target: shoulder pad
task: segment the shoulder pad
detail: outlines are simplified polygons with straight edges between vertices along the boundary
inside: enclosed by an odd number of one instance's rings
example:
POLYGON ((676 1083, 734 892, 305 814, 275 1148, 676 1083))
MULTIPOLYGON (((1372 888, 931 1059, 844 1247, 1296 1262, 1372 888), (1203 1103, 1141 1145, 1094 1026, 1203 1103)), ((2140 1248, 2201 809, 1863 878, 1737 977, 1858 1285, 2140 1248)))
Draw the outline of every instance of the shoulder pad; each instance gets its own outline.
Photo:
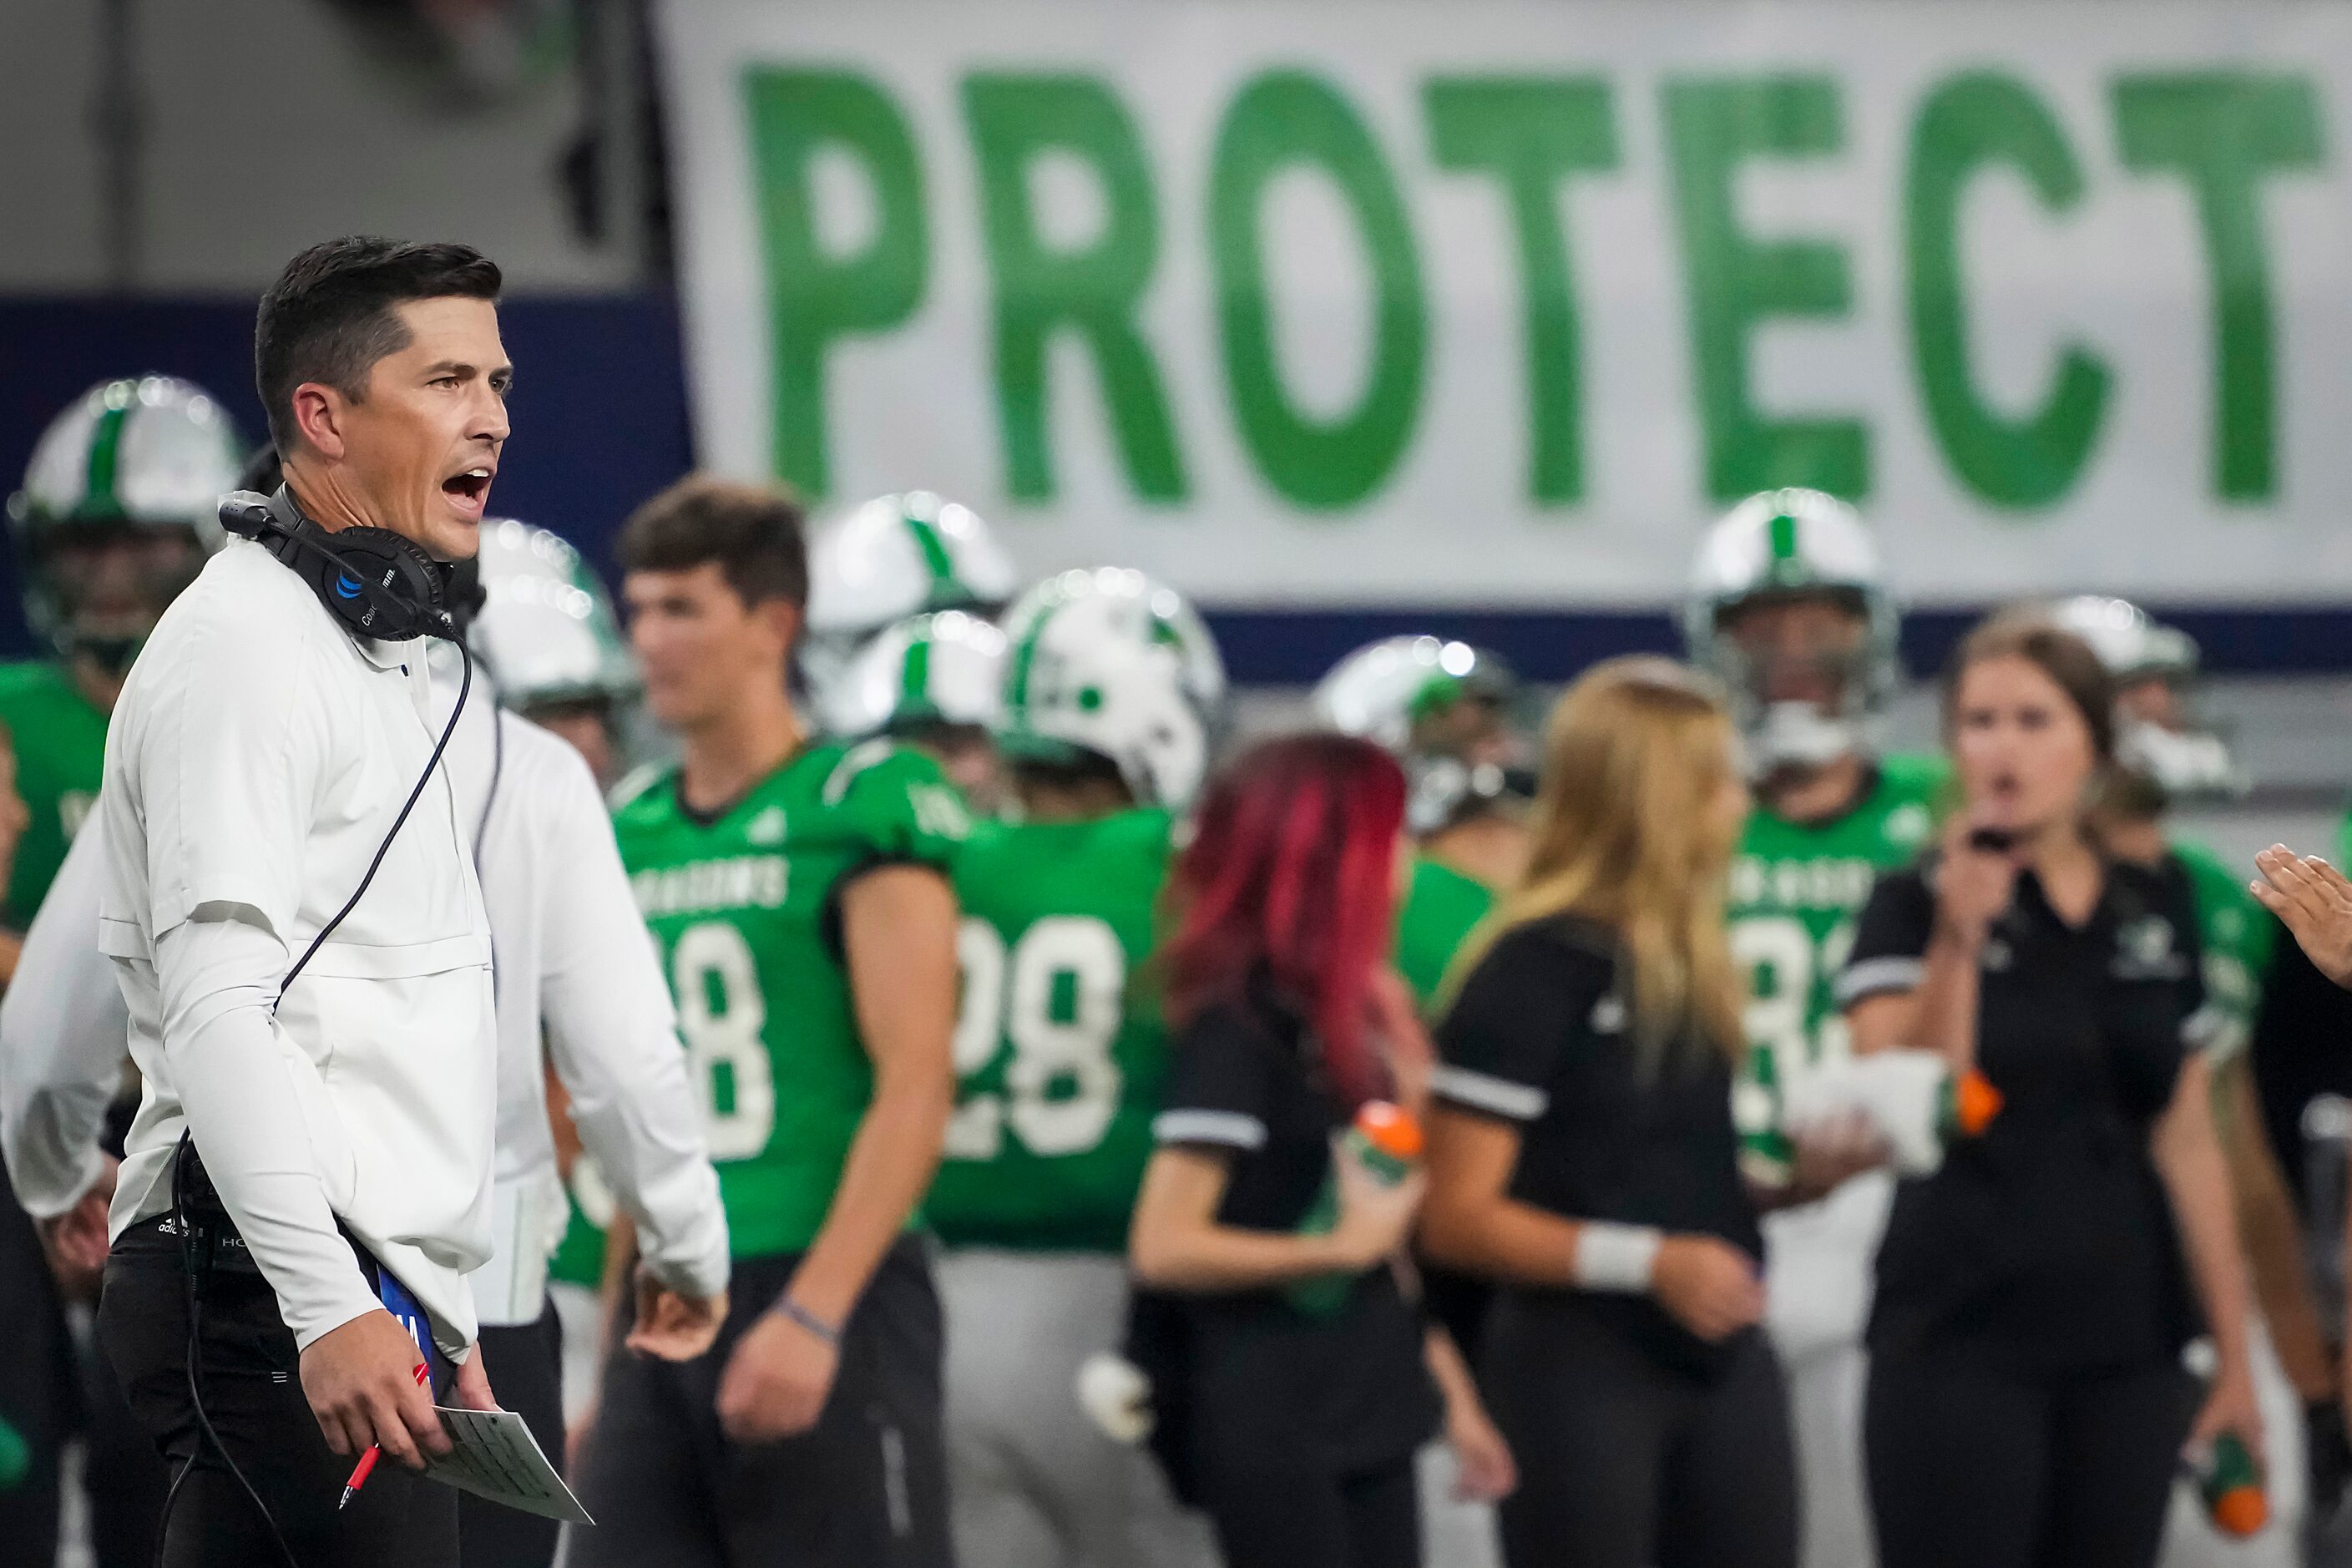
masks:
POLYGON ((607 795, 606 803, 609 809, 617 812, 633 804, 675 771, 672 764, 650 762, 633 770, 615 784, 607 795))
POLYGON ((821 799, 826 806, 839 805, 859 775, 898 753, 902 750, 895 742, 886 737, 877 737, 848 747, 828 774, 821 791, 821 799))

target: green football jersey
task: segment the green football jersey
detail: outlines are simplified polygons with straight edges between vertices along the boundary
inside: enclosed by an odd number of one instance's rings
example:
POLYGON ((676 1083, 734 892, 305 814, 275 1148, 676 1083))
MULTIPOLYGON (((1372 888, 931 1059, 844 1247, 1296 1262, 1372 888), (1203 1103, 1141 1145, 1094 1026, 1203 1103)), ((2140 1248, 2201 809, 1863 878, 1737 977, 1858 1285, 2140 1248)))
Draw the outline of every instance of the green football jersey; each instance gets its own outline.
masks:
POLYGON ((1158 1000, 1141 976, 1155 939, 1157 905, 1171 856, 1172 817, 1163 809, 1130 809, 1089 821, 988 824, 978 829, 957 860, 962 994, 955 1047, 959 1092, 940 1174, 924 1207, 929 1223, 946 1244, 1030 1250, 1122 1252, 1140 1176, 1152 1151, 1151 1131, 1169 1047, 1158 1000))
POLYGON ((2196 843, 2175 842, 2171 851, 2189 878, 2198 911, 2207 1003, 2220 1026, 2206 1049, 2216 1064, 2235 1055, 2249 1044, 2259 1009, 2263 978, 2268 972, 2276 926, 2248 891, 2249 876, 2233 872, 2213 852, 2196 843))
POLYGON ((1850 811, 1813 825, 1790 822, 1759 807, 1750 816, 1731 868, 1727 903, 1733 956, 1748 984, 1743 1016, 1748 1049, 1735 1090, 1735 1114, 1742 1137, 1743 1164, 1753 1180, 1774 1184, 1787 1178, 1790 1150, 1779 1122, 1782 1089, 1807 1070, 1848 1055, 1847 1035, 1832 991, 1853 942, 1854 922, 1879 873, 1908 864, 1929 842, 1948 770, 1940 758, 1893 756, 1881 760, 1866 794, 1850 811))
POLYGON ((878 863, 914 862, 949 870, 971 825, 964 803, 930 759, 885 741, 814 746, 799 753, 715 820, 700 819, 680 802, 677 770, 667 771, 618 806, 614 821, 621 854, 675 997, 692 1075, 705 1097, 705 1130, 738 1258, 803 1251, 824 1222, 852 1142, 872 1097, 873 1071, 856 1024, 849 986, 838 950, 836 894, 845 878, 878 863))
POLYGON ((1396 954, 1396 966, 1426 1013, 1433 1012, 1454 959, 1465 940, 1493 908, 1496 895, 1486 885, 1426 858, 1416 859, 1400 912, 1396 954))
POLYGON ((63 666, 52 660, 0 665, 0 720, 12 734, 16 761, 16 787, 30 811, 30 821, 19 843, 4 904, 0 904, 0 923, 22 932, 29 924, 66 855, 68 845, 95 802, 102 776, 107 716, 84 698, 63 666))

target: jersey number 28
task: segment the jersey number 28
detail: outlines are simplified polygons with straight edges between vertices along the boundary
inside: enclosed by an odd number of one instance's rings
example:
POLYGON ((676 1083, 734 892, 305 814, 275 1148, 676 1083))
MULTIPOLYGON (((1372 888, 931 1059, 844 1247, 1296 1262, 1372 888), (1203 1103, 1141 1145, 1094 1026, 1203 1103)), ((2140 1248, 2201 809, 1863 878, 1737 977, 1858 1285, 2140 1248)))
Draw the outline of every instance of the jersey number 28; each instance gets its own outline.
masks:
POLYGON ((1002 1042, 1011 1047, 1001 1090, 963 1097, 947 1131, 946 1157, 977 1162, 996 1158, 1006 1129, 1034 1155, 1055 1156, 1084 1152, 1097 1145, 1115 1118, 1124 1079, 1110 1052, 1121 1023, 1126 974, 1126 956, 1111 927, 1092 917, 1059 916, 1038 920, 1010 947, 986 921, 965 919, 958 934, 963 994, 952 1048, 958 1079, 967 1081, 994 1062, 1002 1042))

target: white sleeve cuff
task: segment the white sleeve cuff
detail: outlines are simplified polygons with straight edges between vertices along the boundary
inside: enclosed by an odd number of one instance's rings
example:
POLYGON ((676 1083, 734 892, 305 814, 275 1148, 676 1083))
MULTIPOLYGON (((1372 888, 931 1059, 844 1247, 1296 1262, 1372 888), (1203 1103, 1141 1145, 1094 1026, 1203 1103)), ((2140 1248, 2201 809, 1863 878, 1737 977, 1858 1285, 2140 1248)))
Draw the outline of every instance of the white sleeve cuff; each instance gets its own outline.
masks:
POLYGON ((1152 1123, 1155 1141, 1162 1144, 1211 1144, 1254 1152, 1263 1148, 1267 1141, 1267 1126, 1258 1118, 1240 1112, 1202 1110, 1174 1110, 1160 1113, 1152 1123))
POLYGON ((1892 954, 1849 963, 1834 982, 1833 999, 1840 1008, 1849 1007, 1871 995, 1916 990, 1924 981, 1926 966, 1922 958, 1892 954))
POLYGON ((1549 1107, 1549 1097, 1545 1090, 1507 1079, 1449 1064, 1441 1064, 1431 1070, 1431 1091, 1438 1098, 1467 1109, 1525 1123, 1540 1118, 1549 1107))

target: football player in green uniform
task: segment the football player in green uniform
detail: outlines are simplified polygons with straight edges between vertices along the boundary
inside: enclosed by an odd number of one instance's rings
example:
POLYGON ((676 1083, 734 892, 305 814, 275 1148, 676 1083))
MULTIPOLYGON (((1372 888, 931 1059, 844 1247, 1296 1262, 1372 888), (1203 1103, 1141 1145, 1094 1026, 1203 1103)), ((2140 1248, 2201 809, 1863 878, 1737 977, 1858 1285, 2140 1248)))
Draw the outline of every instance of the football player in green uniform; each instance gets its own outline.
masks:
POLYGON ((1501 891, 1516 879, 1526 850, 1519 817, 1531 783, 1523 771, 1519 685, 1499 657, 1432 636, 1405 636, 1373 643, 1348 656, 1320 680, 1310 700, 1319 719, 1343 732, 1375 740, 1401 759, 1409 780, 1408 825, 1418 849, 1400 913, 1397 967, 1426 1013, 1433 1010, 1453 957, 1501 891))
MULTIPOLYGON (((21 940, 99 791, 108 720, 131 663, 171 600, 194 579, 220 537, 218 498, 237 487, 244 446, 226 411, 199 387, 172 377, 149 375, 108 381, 91 389, 52 421, 36 444, 22 487, 6 503, 27 619, 51 657, 0 667, 0 722, 13 737, 16 788, 28 811, 0 900, 0 986, 13 976, 21 940)), ((0 1333, 18 1348, 11 1373, 0 1373, 0 1399, 33 1439, 51 1503, 63 1413, 82 1401, 70 1366, 37 1348, 44 1333, 63 1352, 66 1331, 30 1222, 0 1182, 0 1268, 17 1287, 0 1295, 0 1333)), ((108 1504, 94 1514, 94 1543, 105 1564, 144 1560, 166 1475, 148 1440, 131 1420, 109 1374, 97 1382, 102 1396, 91 1408, 85 1483, 108 1504)), ((37 1510, 27 1509, 27 1551, 39 1556, 37 1510)))
POLYGON ((772 489, 690 478, 645 504, 620 536, 624 587, 650 711, 680 740, 683 762, 624 792, 614 826, 641 909, 672 983, 692 1072, 709 1095, 705 1133, 720 1181, 735 1257, 733 1303, 712 1354, 682 1365, 613 1355, 579 1479, 583 1500, 602 1522, 572 1542, 576 1566, 783 1562, 836 1568, 944 1568, 950 1561, 940 1405, 941 1325, 918 1218, 952 1106, 958 914, 949 869, 971 826, 966 807, 932 761, 887 741, 811 744, 787 690, 786 673, 807 593, 799 509, 772 489))
POLYGON ((813 690, 815 710, 827 734, 845 738, 887 734, 932 755, 979 816, 993 816, 1003 807, 1006 785, 993 735, 1001 711, 1006 642, 1003 631, 974 613, 949 610, 910 616, 873 636, 850 659, 839 676, 813 690))
POLYGON ((7 503, 29 623, 53 647, 54 658, 0 667, 0 719, 14 734, 18 762, 17 786, 34 813, 0 905, 0 924, 18 933, 29 923, 99 786, 107 721, 131 664, 165 607, 194 577, 220 537, 218 498, 236 487, 245 448, 226 411, 200 388, 173 377, 149 375, 111 381, 93 388, 51 423, 36 446, 22 488, 7 503))
POLYGON ((959 1100, 926 1215, 946 1247, 939 1270, 949 1325, 949 1444, 957 1550, 963 1568, 1131 1568, 1213 1562, 1205 1530, 1178 1510, 1144 1452, 1113 1441, 1080 1410, 1076 1389, 1087 1359, 1118 1345, 1127 1323, 1126 1241, 1168 1048, 1155 994, 1143 980, 1176 819, 1202 781, 1226 684, 1209 632, 1181 596, 1136 573, 1108 569, 1060 574, 1031 592, 1010 611, 1002 732, 1019 796, 1013 819, 979 828, 957 866, 963 989, 955 1047, 959 1100))
POLYGON ((1808 1568, 1864 1568, 1874 1559, 1864 1480, 1860 1420, 1866 1367, 1862 1344, 1874 1252, 1892 1198, 1893 1178, 1879 1172, 1840 1182, 1868 1152, 1792 1141, 1782 1121, 1783 1100, 1803 1076, 1842 1064, 1850 1054, 1832 990, 1876 873, 1908 863, 1931 838, 1942 763, 1879 753, 1874 730, 1897 682, 1895 608, 1884 583, 1875 541, 1851 506, 1815 490, 1782 489, 1748 498, 1710 529, 1698 552, 1684 629, 1692 660, 1717 675, 1730 690, 1756 804, 1732 868, 1727 908, 1734 955, 1748 977, 1747 1053, 1734 1097, 1746 1171, 1766 1203, 1768 1322, 1788 1373, 1802 1487, 1808 1568))
POLYGON ((2334 1367, 2305 1269, 2295 1210, 2263 1128, 2248 1052, 2276 931, 2249 893, 2246 880, 2206 847, 2168 832, 2165 818, 2170 807, 2242 795, 2246 785, 2221 737, 2195 723, 2189 698, 2200 663, 2194 641, 2124 600, 2085 595, 2055 605, 2052 616, 2091 646, 2117 681, 2117 765, 2097 807, 2096 826, 2104 849, 2119 859, 2168 869, 2192 888, 2203 949, 2215 1123, 2221 1133, 2262 1327, 2253 1345, 2254 1372, 2264 1411, 2273 1523, 2253 1542, 2224 1542, 2187 1488, 2183 1488, 2161 1561, 2169 1568, 2229 1563, 2287 1565, 2300 1561, 2298 1530, 2313 1480, 2340 1491, 2345 1442, 2334 1367), (2307 1455, 2336 1468, 2332 1479, 2306 1471, 2307 1455))
MULTIPOLYGON (((1526 763, 1524 700, 1517 676, 1501 658, 1457 640, 1408 634, 1356 649, 1327 673, 1309 699, 1319 720, 1342 732, 1373 740, 1397 756, 1408 778, 1407 829, 1416 845, 1399 912, 1394 968, 1423 1018, 1435 1019, 1454 959, 1497 899, 1519 876, 1528 848, 1521 817, 1533 786, 1526 763)), ((1491 1504, 1516 1486, 1516 1462, 1486 1408, 1470 1371, 1491 1290, 1485 1283, 1423 1260, 1421 1281, 1431 1318, 1444 1326, 1429 1335, 1429 1364, 1445 1397, 1447 1446, 1444 1457, 1423 1467, 1422 1509, 1430 1559, 1471 1568, 1497 1561, 1498 1547, 1491 1504)))

